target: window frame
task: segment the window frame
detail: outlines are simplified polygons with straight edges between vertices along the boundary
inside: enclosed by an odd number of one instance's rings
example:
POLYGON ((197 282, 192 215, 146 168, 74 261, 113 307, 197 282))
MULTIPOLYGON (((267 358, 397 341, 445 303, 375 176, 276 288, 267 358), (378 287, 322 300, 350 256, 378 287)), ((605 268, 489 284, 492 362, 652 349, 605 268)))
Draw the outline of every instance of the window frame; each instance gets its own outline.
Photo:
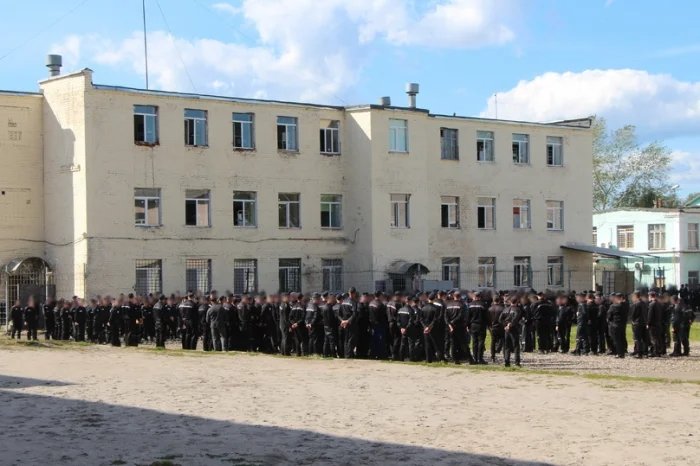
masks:
POLYGON ((477 230, 496 230, 496 197, 481 196, 477 196, 477 230), (489 217, 485 214, 487 209, 491 211, 491 226, 486 226, 486 219, 489 217), (480 209, 484 209, 483 222, 484 226, 480 226, 480 209), (482 200, 484 200, 487 199, 490 201, 490 205, 482 204, 482 200))
POLYGON ((340 292, 344 290, 343 283, 343 262, 342 258, 322 258, 322 263, 321 267, 322 271, 322 284, 323 290, 331 292, 340 292))
POLYGON ((281 115, 277 117, 276 123, 277 139, 277 147, 278 151, 289 152, 299 152, 299 126, 298 117, 285 116, 281 115), (293 132, 289 130, 293 128, 293 132), (293 133, 293 137, 289 136, 293 133), (290 141, 294 143, 290 145, 290 141))
POLYGON ((343 228, 342 206, 343 202, 343 196, 340 194, 321 194, 320 207, 320 224, 322 229, 334 230, 338 230, 343 228), (328 224, 324 226, 324 206, 328 206, 328 224), (336 225, 333 224, 334 212, 337 214, 338 224, 336 225), (333 197, 334 200, 323 199, 324 197, 333 197))
POLYGON ((689 222, 687 225, 687 234, 688 238, 687 239, 688 243, 687 250, 696 250, 700 249, 700 224, 696 222, 689 222), (691 229, 691 227, 692 226, 695 228, 691 229), (694 236, 693 234, 694 229, 694 236))
POLYGON ((211 227, 211 191, 207 189, 187 189, 185 193, 185 226, 190 227, 206 228, 211 227), (187 216, 188 203, 194 203, 195 211, 195 224, 188 224, 188 214, 187 216), (206 204, 207 208, 207 213, 206 224, 200 224, 199 213, 199 208, 200 204, 206 204), (193 197, 193 192, 201 192, 206 193, 206 198, 198 197, 193 197))
POLYGON ((233 192, 233 226, 237 228, 258 228, 257 198, 257 191, 239 191, 237 190, 233 192), (237 223, 237 204, 241 207, 238 211, 242 213, 243 223, 241 224, 237 223), (248 199, 237 198, 236 196, 243 194, 252 195, 252 198, 248 199), (252 212, 252 219, 251 223, 248 223, 246 216, 248 212, 252 212))
POLYGON ((389 153, 409 153, 408 128, 408 119, 389 118, 389 153), (401 122, 403 123, 402 127, 395 124, 401 122))
POLYGON ((521 133, 512 133, 512 141, 513 163, 516 165, 530 165, 530 138, 529 134, 521 133), (516 152, 516 145, 517 147, 517 155, 516 152), (517 139, 519 138, 523 140, 517 139))
POLYGON ((162 226, 162 197, 160 188, 134 188, 134 207, 135 209, 134 226, 142 228, 153 228, 162 226), (152 224, 148 223, 149 201, 155 201, 157 202, 157 214, 158 218, 156 224, 152 224), (144 223, 138 223, 136 216, 137 212, 137 208, 136 204, 139 200, 144 202, 144 223), (147 190, 157 190, 157 195, 136 194, 140 190, 144 191, 147 190))
POLYGON ((185 127, 184 134, 186 147, 208 147, 208 111, 206 110, 186 108, 184 110, 184 121, 185 127), (203 124, 203 142, 198 140, 198 127, 203 124), (188 112, 201 112, 203 116, 188 115, 188 112), (192 127, 192 143, 189 142, 189 128, 192 127))
POLYGON ((523 288, 527 287, 528 288, 532 286, 532 265, 530 256, 514 256, 513 277, 513 283, 514 287, 523 288), (524 274, 522 268, 525 267, 524 274), (523 279, 523 274, 524 276, 524 282, 523 279))
POLYGON ((441 228, 446 229, 460 229, 459 196, 441 196, 441 207, 440 211, 441 217, 441 228), (454 216, 454 221, 450 223, 450 217, 454 216))
POLYGON ((391 213, 390 224, 391 228, 398 229, 410 229, 410 194, 402 193, 392 193, 390 196, 391 213), (402 204, 404 207, 404 221, 402 225, 397 224, 401 219, 401 213, 399 209, 402 204), (393 199, 398 196, 403 196, 404 200, 397 199, 393 199))
POLYGON ((564 231, 565 227, 564 210, 564 201, 552 200, 546 200, 545 204, 546 206, 546 227, 547 231, 564 231), (559 205, 550 205, 550 203, 556 203, 559 205), (556 212, 559 212, 558 216, 555 216, 556 212), (559 224, 557 229, 557 218, 559 224), (550 228, 550 222, 552 225, 550 228))
POLYGON ((440 127, 440 153, 441 160, 458 161, 460 160, 459 151, 459 130, 455 128, 440 127))
POLYGON ((477 162, 487 163, 491 163, 495 162, 495 135, 494 131, 477 130, 476 140, 477 162), (480 153, 479 146, 481 142, 484 156, 488 155, 486 149, 489 149, 488 154, 490 154, 490 158, 480 158, 480 153))
POLYGON ((482 257, 478 257, 477 262, 477 288, 496 288, 496 257, 490 256, 484 256, 482 257), (490 285, 487 279, 488 279, 489 274, 491 279, 490 285), (484 280, 482 282, 482 275, 484 280))
POLYGON ((648 250, 652 251, 661 251, 666 249, 666 224, 660 223, 662 224, 648 224, 648 250))
POLYGON ((232 145, 234 150, 247 151, 251 151, 256 149, 255 140, 255 114, 251 112, 232 112, 232 145), (249 132, 248 137, 250 141, 249 146, 244 145, 245 133, 244 127, 249 132), (238 117, 242 117, 244 116, 249 117, 249 120, 235 119, 238 117), (237 134, 241 142, 237 145, 237 134), (238 133, 237 131, 237 124, 238 125, 238 133))
POLYGON ((461 261, 459 257, 443 257, 441 260, 441 269, 442 281, 448 281, 452 282, 452 288, 460 288, 461 261))
POLYGON ((162 282, 163 268, 162 259, 136 259, 134 263, 134 291, 137 295, 144 296, 148 295, 150 292, 156 294, 162 292, 162 282), (145 289, 138 289, 141 288, 145 288, 139 286, 139 271, 146 271, 146 284, 145 289), (149 275, 151 270, 156 270, 156 280, 157 286, 151 288, 150 286, 153 282, 149 275))
POLYGON ((320 153, 324 155, 335 156, 341 154, 340 127, 340 120, 322 120, 327 122, 328 126, 320 128, 319 137, 320 149, 320 153))
POLYGON ((302 279, 301 275, 302 269, 302 263, 301 258, 278 258, 278 266, 279 292, 302 292, 302 279), (290 273, 293 273, 296 269, 296 274, 292 278, 297 281, 298 286, 294 289, 289 286, 290 278, 290 273), (288 286, 283 286, 283 272, 285 276, 284 284, 288 286), (283 265, 283 261, 287 261, 287 265, 283 265), (294 264, 291 264, 293 260, 294 264))
POLYGON ((513 199, 513 228, 516 230, 532 230, 531 213, 531 201, 528 199, 513 199), (518 219, 518 223, 516 226, 516 215, 518 219), (519 212, 516 214, 516 210, 519 212), (524 211, 525 215, 522 215, 524 211))
POLYGON ((635 245, 635 236, 634 225, 629 225, 616 225, 616 243, 618 248, 622 250, 634 249, 635 245), (620 237, 624 238, 624 244, 621 244, 620 237))
POLYGON ((301 229, 302 224, 301 217, 301 193, 288 193, 278 193, 278 227, 281 229, 301 229), (298 224, 294 226, 291 221, 292 219, 292 205, 297 204, 297 216, 298 224), (280 214, 283 206, 284 206, 285 218, 285 223, 283 226, 280 221, 280 214), (281 196, 296 196, 296 200, 287 199, 283 200, 281 196))
POLYGON ((202 294, 210 292, 213 286, 212 273, 212 260, 207 258, 193 258, 185 258, 185 289, 193 292, 202 294), (195 272, 194 287, 190 277, 191 272, 195 272), (200 286, 205 282, 206 286, 202 287, 200 286), (202 280, 202 275, 204 276, 204 280, 202 280))
POLYGON ((159 120, 158 106, 150 105, 134 104, 133 107, 134 133, 134 143, 137 145, 152 146, 159 145, 159 130, 158 126, 159 120), (137 132, 136 128, 137 122, 137 117, 141 117, 143 128, 143 136, 142 140, 137 139, 137 132), (148 140, 147 121, 151 119, 153 120, 153 140, 148 140), (149 113, 139 110, 152 107, 154 113, 149 113))
POLYGON ((564 256, 547 256, 547 286, 559 287, 563 287, 564 283, 564 256))
POLYGON ((258 293, 258 259, 234 259, 233 266, 233 294, 258 293), (243 271, 243 279, 242 277, 243 288, 237 287, 237 271, 243 271), (252 280, 253 285, 251 289, 249 285, 252 280), (252 269, 252 279, 248 278, 251 274, 252 269))
POLYGON ((564 138, 561 136, 546 136, 546 162, 548 167, 563 167, 564 163, 564 155, 563 151, 564 143, 564 138), (558 163, 555 163, 558 155, 558 163), (558 146, 558 151, 556 150, 558 146))

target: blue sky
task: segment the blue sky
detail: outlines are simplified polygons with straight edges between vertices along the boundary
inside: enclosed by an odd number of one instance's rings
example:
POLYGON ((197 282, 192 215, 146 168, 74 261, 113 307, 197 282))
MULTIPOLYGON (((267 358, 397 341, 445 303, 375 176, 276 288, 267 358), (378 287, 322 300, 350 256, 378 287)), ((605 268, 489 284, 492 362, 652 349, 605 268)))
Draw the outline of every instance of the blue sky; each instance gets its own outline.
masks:
MULTIPOLYGON (((671 6, 643 0, 323 0, 146 0, 149 34, 151 87, 170 90, 343 104, 372 103, 385 94, 403 104, 405 82, 420 82, 419 106, 437 113, 495 116, 494 93, 498 94, 498 117, 544 121, 597 114, 606 117, 613 127, 629 123, 637 125, 641 141, 662 140, 674 151, 673 182, 681 185, 680 194, 700 190, 700 27, 700 1, 677 1, 671 6)), ((49 51, 64 54, 64 71, 92 67, 97 83, 144 87, 140 0, 25 0, 5 9, 0 19, 4 39, 0 47, 0 89, 37 90, 36 81, 45 76, 44 57, 49 51)))

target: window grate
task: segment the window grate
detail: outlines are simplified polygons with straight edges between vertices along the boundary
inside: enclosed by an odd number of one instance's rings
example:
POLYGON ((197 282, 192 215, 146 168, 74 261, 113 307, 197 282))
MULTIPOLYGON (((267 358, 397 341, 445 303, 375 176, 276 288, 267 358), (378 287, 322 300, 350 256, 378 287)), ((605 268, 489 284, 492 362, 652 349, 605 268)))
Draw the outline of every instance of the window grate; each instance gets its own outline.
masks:
POLYGON ((162 260, 158 259, 140 259, 135 261, 135 281, 134 290, 136 294, 143 296, 150 294, 158 294, 162 292, 162 260))
POLYGON ((257 259, 236 259, 234 262, 234 281, 233 285, 234 293, 238 294, 249 293, 255 293, 258 291, 257 266, 257 259))
POLYGON ((201 294, 208 293, 211 289, 211 259, 186 259, 186 290, 201 294))

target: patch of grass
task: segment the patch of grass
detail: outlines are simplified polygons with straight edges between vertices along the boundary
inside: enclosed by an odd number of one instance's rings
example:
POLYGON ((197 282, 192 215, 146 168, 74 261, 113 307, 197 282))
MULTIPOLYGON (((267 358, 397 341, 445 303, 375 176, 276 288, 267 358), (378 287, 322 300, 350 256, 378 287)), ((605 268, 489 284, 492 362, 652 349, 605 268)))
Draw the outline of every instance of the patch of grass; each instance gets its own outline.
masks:
POLYGON ((118 459, 114 460, 109 464, 114 465, 123 465, 127 464, 127 462, 121 459, 118 459))
POLYGON ((166 455, 159 458, 161 460, 172 460, 181 458, 184 456, 181 454, 168 454, 170 455, 166 455))

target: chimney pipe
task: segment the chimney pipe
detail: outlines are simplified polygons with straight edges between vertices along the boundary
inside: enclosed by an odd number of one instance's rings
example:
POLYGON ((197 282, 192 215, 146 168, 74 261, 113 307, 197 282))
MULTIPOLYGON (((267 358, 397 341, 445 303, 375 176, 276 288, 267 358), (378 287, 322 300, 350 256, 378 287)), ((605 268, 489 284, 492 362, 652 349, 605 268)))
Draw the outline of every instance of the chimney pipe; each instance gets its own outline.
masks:
POLYGON ((391 99, 389 96, 385 96, 380 98, 379 105, 384 106, 391 106, 391 99))
POLYGON ((55 54, 51 54, 47 56, 46 67, 49 68, 49 75, 52 77, 60 75, 60 70, 62 66, 62 56, 55 54))
POLYGON ((406 83, 406 92, 408 96, 408 102, 409 108, 416 108, 416 97, 419 92, 419 83, 406 83))

